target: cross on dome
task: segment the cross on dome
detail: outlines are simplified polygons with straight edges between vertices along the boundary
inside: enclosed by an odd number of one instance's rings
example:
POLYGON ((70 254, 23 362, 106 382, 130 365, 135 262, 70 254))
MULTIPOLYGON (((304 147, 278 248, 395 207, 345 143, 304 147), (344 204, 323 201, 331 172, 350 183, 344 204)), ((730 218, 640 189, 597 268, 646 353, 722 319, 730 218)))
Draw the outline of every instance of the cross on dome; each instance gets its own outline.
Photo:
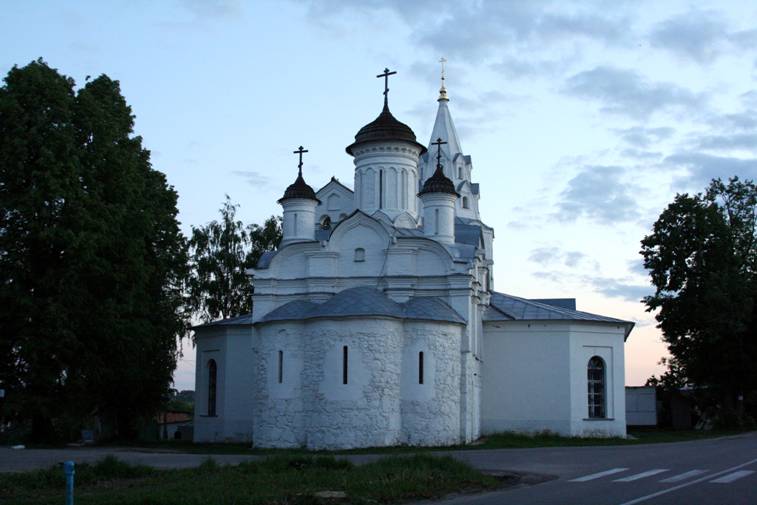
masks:
POLYGON ((448 101, 449 99, 447 95, 447 91, 445 85, 446 74, 445 73, 445 65, 447 62, 446 58, 442 57, 439 61, 441 65, 441 86, 439 92, 439 96, 438 101, 448 101))
POLYGON ((302 172, 303 160, 302 156, 304 152, 305 153, 310 152, 302 147, 304 146, 299 146, 298 150, 293 151, 294 154, 299 154, 299 164, 298 162, 299 175, 301 176, 302 172))
POLYGON ((389 90, 388 83, 388 76, 397 74, 397 71, 391 71, 387 68, 385 68, 383 73, 376 76, 378 78, 384 77, 385 83, 385 89, 383 93, 384 95, 384 103, 386 107, 388 104, 388 94, 389 90))
POLYGON ((442 168, 441 161, 441 146, 447 144, 447 142, 442 140, 440 136, 435 142, 432 142, 432 145, 436 145, 437 147, 437 166, 436 164, 437 169, 441 169, 442 168))

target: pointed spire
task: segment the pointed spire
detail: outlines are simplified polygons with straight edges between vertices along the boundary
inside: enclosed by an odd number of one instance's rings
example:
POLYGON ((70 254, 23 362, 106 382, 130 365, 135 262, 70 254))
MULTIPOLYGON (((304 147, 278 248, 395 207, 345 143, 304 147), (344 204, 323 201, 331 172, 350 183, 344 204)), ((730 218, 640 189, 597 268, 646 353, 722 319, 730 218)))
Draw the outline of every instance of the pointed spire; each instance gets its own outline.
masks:
POLYGON ((439 92, 439 96, 438 101, 449 101, 445 84, 445 63, 447 62, 446 58, 442 57, 439 61, 441 64, 441 86, 439 92))

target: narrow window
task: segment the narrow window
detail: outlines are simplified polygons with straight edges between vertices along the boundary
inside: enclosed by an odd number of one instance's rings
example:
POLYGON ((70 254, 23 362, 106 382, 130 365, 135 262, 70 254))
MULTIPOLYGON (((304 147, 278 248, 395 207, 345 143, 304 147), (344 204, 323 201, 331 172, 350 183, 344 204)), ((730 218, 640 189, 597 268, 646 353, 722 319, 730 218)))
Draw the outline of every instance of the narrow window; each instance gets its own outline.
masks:
POLYGON ((365 250, 362 248, 356 248, 354 252, 354 261, 357 262, 364 262, 365 260, 365 250))
POLYGON ((462 167, 458 167, 458 179, 462 179, 463 178, 462 171, 462 167))
POLYGON ((207 416, 216 416, 216 400, 217 378, 217 366, 215 360, 210 359, 207 366, 208 370, 208 386, 207 409, 207 416))
POLYGON ((278 354, 278 382, 279 384, 283 383, 283 351, 279 349, 278 354))
POLYGON ((462 199, 462 206, 464 209, 468 209, 469 207, 468 198, 464 196, 462 199))
POLYGON ((293 221, 294 219, 293 226, 293 236, 295 236, 296 238, 298 231, 298 224, 297 213, 294 213, 293 216, 293 221))
POLYGON ((383 182, 384 181, 383 174, 383 170, 379 170, 379 209, 383 208, 383 182))
POLYGON ((419 352, 418 364, 419 378, 419 384, 424 384, 424 352, 420 351, 422 352, 419 352))
POLYGON ((343 384, 348 384, 348 346, 343 346, 343 353, 342 359, 343 363, 342 378, 343 384))
POLYGON ((589 361, 587 369, 588 389, 588 410, 589 418, 606 418, 606 373, 604 361, 599 356, 594 356, 589 361))
POLYGON ((439 234, 439 209, 435 209, 435 217, 434 230, 434 234, 437 235, 439 234))

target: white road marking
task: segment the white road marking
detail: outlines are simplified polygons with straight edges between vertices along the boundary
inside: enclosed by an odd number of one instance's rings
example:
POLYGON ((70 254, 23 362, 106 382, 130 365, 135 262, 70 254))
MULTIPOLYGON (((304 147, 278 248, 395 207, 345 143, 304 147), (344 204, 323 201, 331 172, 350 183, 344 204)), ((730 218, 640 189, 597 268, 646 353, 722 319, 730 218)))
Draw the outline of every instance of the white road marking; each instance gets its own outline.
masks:
POLYGON ((696 469, 659 481, 662 483, 673 483, 677 482, 706 473, 709 470, 696 469))
POLYGON ((655 475, 665 472, 670 471, 667 469, 653 469, 633 475, 625 477, 620 479, 614 480, 614 482, 630 482, 638 480, 655 475))
POLYGON ((570 480, 568 482, 585 482, 601 478, 607 476, 615 474, 628 470, 628 468, 614 468, 609 470, 601 472, 588 475, 570 480))
POLYGON ((723 476, 717 479, 709 481, 712 483, 727 484, 742 478, 754 473, 754 471, 748 470, 741 470, 723 476))
POLYGON ((757 463, 757 458, 749 461, 721 471, 675 486, 666 489, 658 492, 636 498, 632 500, 625 502, 619 505, 633 505, 686 487, 705 481, 714 477, 721 476, 747 466, 757 463))

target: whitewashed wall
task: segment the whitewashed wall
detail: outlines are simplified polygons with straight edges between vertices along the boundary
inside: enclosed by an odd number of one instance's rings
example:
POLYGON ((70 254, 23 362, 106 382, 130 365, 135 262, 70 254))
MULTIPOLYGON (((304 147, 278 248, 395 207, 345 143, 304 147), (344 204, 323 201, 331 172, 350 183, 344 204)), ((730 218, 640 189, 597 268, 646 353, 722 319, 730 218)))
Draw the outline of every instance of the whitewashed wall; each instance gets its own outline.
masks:
POLYGON ((530 432, 550 431, 568 436, 625 436, 625 399, 623 393, 624 377, 623 328, 606 324, 551 322, 512 322, 485 323, 484 328, 484 362, 482 368, 482 430, 483 434, 507 431, 530 432), (588 419, 587 363, 594 354, 602 357, 607 365, 607 418, 600 420, 588 419))

